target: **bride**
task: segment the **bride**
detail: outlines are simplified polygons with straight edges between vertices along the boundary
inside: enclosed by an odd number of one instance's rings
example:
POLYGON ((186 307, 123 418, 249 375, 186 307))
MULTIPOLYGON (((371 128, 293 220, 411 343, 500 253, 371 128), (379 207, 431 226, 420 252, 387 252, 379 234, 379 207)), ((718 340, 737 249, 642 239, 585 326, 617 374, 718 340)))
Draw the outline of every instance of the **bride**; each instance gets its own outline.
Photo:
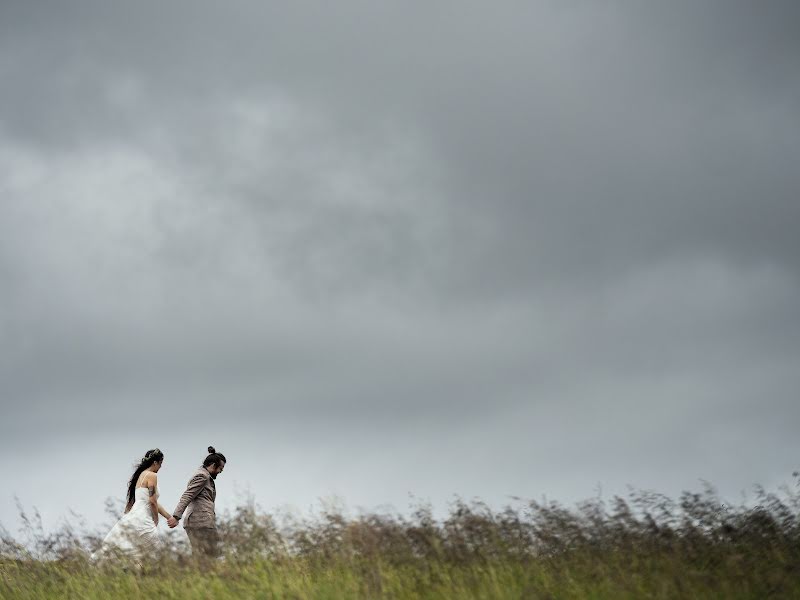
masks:
POLYGON ((164 455, 158 448, 148 451, 137 466, 130 480, 128 488, 128 500, 124 514, 106 536, 99 551, 91 556, 94 561, 115 549, 132 554, 140 558, 158 548, 157 526, 159 513, 170 521, 174 518, 158 503, 157 473, 163 465, 164 455))

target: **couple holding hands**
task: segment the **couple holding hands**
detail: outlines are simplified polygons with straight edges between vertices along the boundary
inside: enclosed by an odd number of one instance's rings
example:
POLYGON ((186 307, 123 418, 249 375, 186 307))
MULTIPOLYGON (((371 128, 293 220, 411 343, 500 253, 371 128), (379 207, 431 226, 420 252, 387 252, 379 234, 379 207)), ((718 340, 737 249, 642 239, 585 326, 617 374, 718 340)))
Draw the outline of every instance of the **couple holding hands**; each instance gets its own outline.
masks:
POLYGON ((213 446, 209 446, 207 456, 188 484, 177 505, 170 515, 158 501, 159 497, 157 475, 164 462, 164 453, 158 449, 148 450, 137 466, 129 482, 125 513, 106 536, 99 551, 91 556, 94 560, 115 549, 136 554, 140 558, 157 551, 159 542, 157 527, 159 515, 165 517, 170 528, 176 527, 180 520, 184 518, 184 528, 189 538, 193 556, 213 558, 219 554, 214 505, 216 497, 215 479, 225 469, 226 457, 215 450, 213 446))

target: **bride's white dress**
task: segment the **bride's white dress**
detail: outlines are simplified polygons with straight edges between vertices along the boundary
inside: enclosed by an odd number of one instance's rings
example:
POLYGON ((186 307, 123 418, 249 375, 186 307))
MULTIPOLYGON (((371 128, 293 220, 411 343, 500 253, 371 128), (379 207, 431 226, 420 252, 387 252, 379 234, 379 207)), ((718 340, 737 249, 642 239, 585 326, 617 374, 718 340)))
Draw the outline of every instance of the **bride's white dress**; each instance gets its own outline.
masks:
MULTIPOLYGON (((92 555, 92 559, 99 559, 103 555, 115 549, 141 556, 157 548, 159 541, 156 525, 153 520, 151 505, 149 501, 149 491, 146 487, 135 488, 135 501, 129 512, 125 514, 112 528, 105 538, 100 550, 92 555)), ((156 498, 158 498, 158 490, 156 490, 156 498)))

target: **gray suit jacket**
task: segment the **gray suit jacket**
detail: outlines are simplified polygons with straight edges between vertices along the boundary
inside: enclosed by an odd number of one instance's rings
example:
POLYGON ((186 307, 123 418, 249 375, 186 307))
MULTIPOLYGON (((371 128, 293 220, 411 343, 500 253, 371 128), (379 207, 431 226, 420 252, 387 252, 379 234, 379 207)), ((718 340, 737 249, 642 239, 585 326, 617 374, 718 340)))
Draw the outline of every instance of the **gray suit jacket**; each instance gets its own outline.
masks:
POLYGON ((214 504, 216 492, 214 480, 206 469, 201 467, 190 480, 185 491, 181 497, 179 502, 172 514, 179 520, 185 513, 184 528, 216 528, 214 504))

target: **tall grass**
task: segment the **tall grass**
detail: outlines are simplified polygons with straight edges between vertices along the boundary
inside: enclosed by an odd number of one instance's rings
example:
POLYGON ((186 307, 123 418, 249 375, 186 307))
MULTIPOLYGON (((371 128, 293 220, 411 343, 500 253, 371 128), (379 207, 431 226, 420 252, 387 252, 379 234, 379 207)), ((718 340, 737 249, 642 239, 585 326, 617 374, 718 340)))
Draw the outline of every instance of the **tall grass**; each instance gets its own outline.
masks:
POLYGON ((677 500, 654 492, 632 490, 627 497, 594 498, 568 508, 556 502, 516 501, 498 511, 479 501, 455 501, 444 519, 435 519, 430 506, 418 505, 409 515, 372 513, 353 516, 331 505, 304 517, 266 514, 250 499, 218 521, 225 558, 212 564, 194 561, 175 533, 166 535, 163 551, 139 567, 120 559, 94 565, 87 554, 98 547, 102 536, 87 530, 77 515, 53 532, 45 531, 37 514, 20 509, 22 530, 16 538, 3 529, 0 535, 0 597, 12 598, 450 598, 800 598, 800 497, 797 486, 772 492, 756 487, 754 504, 726 505, 708 484, 698 492, 684 492, 677 500))

